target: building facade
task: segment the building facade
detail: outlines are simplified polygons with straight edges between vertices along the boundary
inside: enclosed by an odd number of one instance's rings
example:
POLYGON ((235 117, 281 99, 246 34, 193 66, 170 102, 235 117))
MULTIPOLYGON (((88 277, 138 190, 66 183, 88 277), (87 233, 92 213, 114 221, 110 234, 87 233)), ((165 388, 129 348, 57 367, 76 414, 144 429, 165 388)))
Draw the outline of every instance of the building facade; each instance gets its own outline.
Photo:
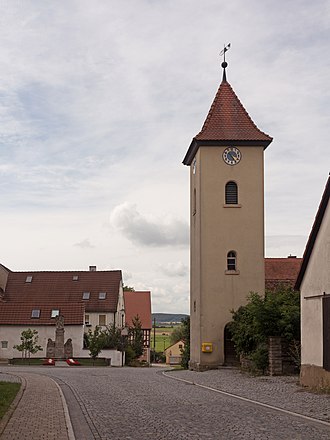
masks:
MULTIPOLYGON (((16 357, 20 357, 20 353, 12 347, 20 343, 21 332, 30 328, 38 331, 38 343, 43 349, 33 357, 46 357, 49 340, 55 340, 56 316, 62 316, 64 321, 64 335, 65 341, 71 340, 73 356, 78 357, 89 357, 89 350, 83 348, 84 333, 90 329, 94 331, 95 325, 105 328, 113 323, 119 327, 125 320, 122 275, 121 271, 98 271, 94 270, 84 271, 70 271, 14 272, 0 264, 0 359, 10 359, 16 357)), ((116 353, 111 353, 113 360, 119 358, 116 353)), ((100 353, 101 357, 108 357, 109 353, 100 353)))
POLYGON ((329 177, 326 186, 305 250, 301 267, 295 287, 301 293, 301 371, 300 380, 302 385, 321 389, 330 387, 330 205, 329 201, 330 195, 330 179, 329 177))
MULTIPOLYGON (((227 324, 231 321, 231 311, 246 303, 246 298, 250 291, 264 293, 265 285, 264 242, 264 150, 273 139, 258 129, 242 105, 226 78, 225 63, 223 78, 201 131, 192 141, 182 163, 190 167, 190 210, 191 268, 190 283, 191 351, 190 368, 200 370, 218 367, 226 362, 226 341, 229 341, 227 324)), ((227 350, 229 356, 232 346, 227 350)))

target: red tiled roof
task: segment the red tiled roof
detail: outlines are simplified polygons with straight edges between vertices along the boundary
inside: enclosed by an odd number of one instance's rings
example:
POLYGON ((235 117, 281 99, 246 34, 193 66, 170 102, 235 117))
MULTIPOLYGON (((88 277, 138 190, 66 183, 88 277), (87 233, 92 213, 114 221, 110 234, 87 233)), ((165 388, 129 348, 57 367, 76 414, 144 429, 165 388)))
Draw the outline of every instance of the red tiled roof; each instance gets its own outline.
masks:
MULTIPOLYGON (((31 315, 31 308, 40 308, 42 316, 44 307, 46 316, 51 308, 55 309, 62 305, 63 312, 61 311, 65 319, 65 323, 76 322, 77 318, 75 310, 80 313, 84 309, 88 312, 116 312, 119 293, 119 289, 122 278, 121 270, 112 271, 38 272, 9 272, 4 297, 0 305, 0 309, 4 308, 9 311, 15 309, 5 308, 11 306, 24 309, 25 306, 29 311, 27 318, 31 315), (90 292, 90 300, 83 300, 83 292, 90 292), (99 292, 106 292, 106 299, 99 299, 99 292), (32 277, 32 282, 26 282, 27 277, 32 277), (75 281, 74 277, 79 277, 75 281)), ((0 314, 0 325, 5 323, 1 320, 0 314)), ((49 319, 48 324, 52 324, 53 321, 49 319)), ((83 313, 79 319, 82 321, 83 313)))
POLYGON ((143 329, 152 329, 151 304, 151 295, 149 291, 124 291, 125 314, 126 318, 126 324, 130 326, 132 323, 132 319, 138 315, 141 321, 143 329))
POLYGON ((224 80, 220 85, 203 126, 200 132, 194 137, 183 161, 184 165, 190 165, 196 153, 199 146, 205 143, 212 145, 216 142, 221 144, 226 143, 227 145, 232 144, 262 146, 265 148, 271 143, 272 137, 259 130, 245 109, 237 96, 228 82, 224 80))
POLYGON ((289 285, 293 287, 299 272, 302 260, 302 258, 294 258, 265 258, 265 275, 266 287, 271 285, 271 282, 276 282, 277 285, 281 282, 291 284, 289 285))
POLYGON ((64 316, 65 322, 64 320, 65 325, 82 325, 84 322, 84 304, 70 303, 58 303, 56 302, 52 304, 44 304, 38 303, 24 304, 0 303, 0 325, 26 325, 30 326, 49 325, 55 325, 55 319, 51 317, 51 310, 60 309, 60 314, 64 316), (31 318, 32 309, 40 309, 40 318, 31 318))
POLYGON ((228 82, 223 81, 220 85, 207 117, 200 133, 195 136, 195 140, 232 140, 236 141, 238 140, 267 141, 271 142, 272 138, 257 128, 237 96, 228 82))

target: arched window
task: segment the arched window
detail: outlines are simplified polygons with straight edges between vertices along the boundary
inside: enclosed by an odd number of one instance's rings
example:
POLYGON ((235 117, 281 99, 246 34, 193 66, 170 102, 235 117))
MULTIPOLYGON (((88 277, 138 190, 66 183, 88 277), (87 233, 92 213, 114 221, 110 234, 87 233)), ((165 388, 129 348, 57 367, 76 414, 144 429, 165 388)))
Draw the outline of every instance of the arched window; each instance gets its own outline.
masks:
POLYGON ((235 251, 229 251, 227 255, 227 270, 236 271, 237 260, 237 256, 235 251))
POLYGON ((234 181, 230 181, 226 183, 225 190, 225 203, 228 204, 238 204, 238 189, 237 185, 234 181))

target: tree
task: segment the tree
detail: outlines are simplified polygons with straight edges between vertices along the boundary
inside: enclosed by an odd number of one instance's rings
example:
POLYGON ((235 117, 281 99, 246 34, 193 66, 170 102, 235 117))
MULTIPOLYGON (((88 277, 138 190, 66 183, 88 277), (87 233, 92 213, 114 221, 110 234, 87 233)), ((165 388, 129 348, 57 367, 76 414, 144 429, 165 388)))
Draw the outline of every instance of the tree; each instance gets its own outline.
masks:
POLYGON ((105 346, 105 333, 101 330, 99 326, 96 326, 93 332, 89 329, 88 333, 87 334, 87 347, 90 351, 89 355, 93 360, 93 365, 95 361, 99 354, 105 346))
POLYGON ((22 331, 20 339, 21 339, 21 344, 17 345, 16 345, 12 348, 16 349, 22 353, 22 358, 26 358, 28 357, 30 359, 31 354, 34 354, 44 349, 39 345, 37 344, 38 340, 38 331, 36 330, 29 329, 27 330, 22 331))
POLYGON ((275 291, 267 291, 264 298, 257 293, 250 293, 247 304, 241 307, 236 311, 232 311, 233 319, 230 325, 232 336, 237 352, 253 359, 261 366, 261 369, 265 369, 265 349, 269 336, 278 336, 283 338, 287 343, 292 344, 300 340, 300 294, 287 287, 281 286, 275 291))
POLYGON ((188 369, 189 365, 190 355, 190 316, 188 316, 184 318, 183 317, 181 327, 182 325, 182 335, 181 339, 183 340, 184 344, 184 348, 182 349, 182 353, 181 366, 186 369, 188 369))
POLYGON ((132 349, 134 352, 134 358, 138 358, 139 357, 143 354, 144 340, 143 335, 142 324, 140 319, 138 315, 132 319, 132 324, 133 325, 129 326, 128 333, 128 337, 129 345, 132 349))
POLYGON ((118 326, 117 328, 114 323, 112 325, 108 326, 104 332, 104 341, 105 345, 104 348, 109 349, 114 349, 122 351, 121 349, 122 347, 122 337, 121 330, 118 326))
POLYGON ((182 322, 179 326, 176 326, 170 336, 170 340, 172 344, 174 344, 184 338, 185 331, 185 327, 182 322))

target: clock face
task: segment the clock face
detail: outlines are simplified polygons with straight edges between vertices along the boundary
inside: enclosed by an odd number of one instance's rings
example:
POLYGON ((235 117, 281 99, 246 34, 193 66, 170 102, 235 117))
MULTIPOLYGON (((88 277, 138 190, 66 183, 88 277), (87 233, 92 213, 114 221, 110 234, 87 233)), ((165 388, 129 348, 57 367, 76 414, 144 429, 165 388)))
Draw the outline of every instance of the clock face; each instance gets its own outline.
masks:
POLYGON ((223 161, 229 165, 235 165, 239 163, 241 159, 242 156, 240 151, 238 148, 234 147, 229 147, 225 149, 223 153, 223 161))

